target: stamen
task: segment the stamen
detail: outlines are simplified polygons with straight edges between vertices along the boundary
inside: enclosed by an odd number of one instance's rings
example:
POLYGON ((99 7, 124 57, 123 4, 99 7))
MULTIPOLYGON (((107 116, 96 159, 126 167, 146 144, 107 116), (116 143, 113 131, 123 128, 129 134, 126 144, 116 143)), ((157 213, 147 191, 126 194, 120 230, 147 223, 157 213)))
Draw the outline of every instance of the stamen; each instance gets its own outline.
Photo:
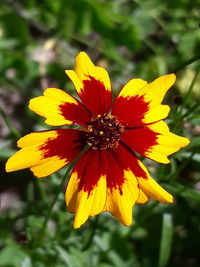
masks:
POLYGON ((88 131, 91 132, 93 131, 93 129, 91 125, 88 126, 88 131))
POLYGON ((88 131, 86 134, 86 138, 88 145, 92 147, 91 148, 96 150, 96 149, 100 150, 107 149, 115 148, 118 146, 118 142, 120 139, 121 134, 124 130, 124 126, 120 124, 119 120, 114 116, 105 114, 103 115, 98 115, 92 119, 91 123, 88 126, 88 131))

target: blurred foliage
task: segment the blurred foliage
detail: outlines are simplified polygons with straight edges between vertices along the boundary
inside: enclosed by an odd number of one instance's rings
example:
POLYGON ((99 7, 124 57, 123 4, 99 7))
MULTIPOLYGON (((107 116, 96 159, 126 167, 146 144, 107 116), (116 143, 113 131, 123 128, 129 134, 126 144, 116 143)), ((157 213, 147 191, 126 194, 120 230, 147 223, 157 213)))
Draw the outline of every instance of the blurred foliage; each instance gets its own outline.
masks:
POLYGON ((171 0, 167 1, 155 0, 109 0, 63 0, 57 1, 39 0, 0 0, 0 160, 1 172, 0 263, 1 267, 35 267, 54 266, 85 267, 83 266, 116 267, 153 267, 160 266, 200 267, 199 243, 200 237, 200 191, 200 119, 199 92, 200 70, 199 53, 200 38, 199 21, 200 15, 199 0, 171 0), (134 207, 134 225, 127 229, 107 213, 90 219, 80 230, 73 230, 72 226, 73 216, 66 211, 64 200, 63 188, 54 207, 43 236, 38 238, 44 219, 58 189, 63 170, 46 179, 38 180, 27 170, 8 174, 4 173, 4 165, 7 158, 16 151, 16 141, 18 137, 34 130, 45 129, 44 120, 27 109, 30 98, 41 94, 46 87, 53 86, 64 89, 74 94, 73 86, 65 76, 64 70, 73 68, 75 55, 82 50, 86 51, 95 63, 105 67, 109 72, 114 90, 118 91, 123 84, 133 77, 139 77, 150 81, 160 75, 176 71, 177 82, 165 100, 171 107, 171 113, 167 122, 174 133, 190 137, 191 145, 172 156, 170 165, 158 164, 145 160, 151 173, 175 198, 175 203, 171 205, 160 204, 152 200, 147 204, 134 207))

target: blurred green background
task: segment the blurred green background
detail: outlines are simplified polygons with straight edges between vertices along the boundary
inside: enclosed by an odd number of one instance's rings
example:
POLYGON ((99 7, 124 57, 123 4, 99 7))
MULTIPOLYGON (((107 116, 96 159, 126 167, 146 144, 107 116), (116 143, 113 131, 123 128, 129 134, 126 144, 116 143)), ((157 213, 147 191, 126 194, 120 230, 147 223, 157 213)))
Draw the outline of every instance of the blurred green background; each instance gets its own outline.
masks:
POLYGON ((1 169, 0 198, 1 202, 0 219, 0 267, 41 267, 45 266, 94 267, 133 267, 200 267, 199 243, 200 237, 200 111, 200 78, 199 74, 200 68, 200 4, 199 0, 171 0, 167 1, 155 0, 134 1, 130 0, 61 0, 57 1, 49 0, 0 0, 0 165, 1 169), (109 214, 102 214, 89 220, 84 226, 77 230, 72 229, 73 216, 66 211, 64 199, 64 186, 58 197, 44 232, 40 231, 49 208, 58 191, 60 180, 66 169, 41 180, 36 178, 27 170, 6 174, 4 170, 5 161, 16 151, 16 142, 18 138, 32 131, 47 129, 44 120, 28 109, 28 99, 42 94, 42 90, 48 87, 58 87, 74 94, 73 86, 64 73, 64 69, 73 69, 75 56, 80 51, 86 51, 95 63, 106 68, 109 72, 115 93, 130 79, 136 77, 151 81, 160 75, 175 72, 177 76, 177 81, 164 100, 171 106, 171 112, 167 122, 173 132, 190 138, 191 144, 171 157, 171 164, 167 165, 157 164, 152 161, 144 160, 152 176, 156 178, 162 186, 174 195, 175 201, 171 206, 151 200, 146 204, 134 206, 134 224, 128 228, 123 226, 109 214))

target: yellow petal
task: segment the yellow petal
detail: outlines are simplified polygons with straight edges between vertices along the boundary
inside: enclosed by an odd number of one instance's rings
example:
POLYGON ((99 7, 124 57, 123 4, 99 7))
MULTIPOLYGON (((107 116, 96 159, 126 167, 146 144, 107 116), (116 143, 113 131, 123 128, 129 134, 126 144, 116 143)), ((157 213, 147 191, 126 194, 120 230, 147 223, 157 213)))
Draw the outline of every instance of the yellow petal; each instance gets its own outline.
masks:
POLYGON ((66 160, 67 159, 60 159, 59 157, 55 156, 44 160, 42 160, 39 162, 41 163, 37 165, 30 168, 30 169, 36 177, 40 178, 45 177, 57 171, 63 167, 68 163, 66 160))
POLYGON ((88 192, 83 189, 79 191, 78 188, 79 179, 77 175, 77 172, 73 172, 71 176, 70 180, 68 184, 65 196, 67 207, 70 212, 74 212, 75 214, 74 224, 74 228, 78 228, 83 224, 84 224, 88 217, 97 215, 98 214, 102 211, 105 204, 106 196, 106 180, 105 176, 101 176, 97 184, 89 194, 88 193, 88 192))
POLYGON ((68 70, 65 71, 74 84, 77 91, 79 94, 83 88, 83 83, 81 83, 85 80, 89 80, 91 76, 92 77, 101 82, 104 84, 106 90, 111 91, 111 85, 110 80, 108 74, 106 70, 100 67, 94 65, 88 56, 85 52, 81 52, 77 55, 76 59, 75 70, 76 71, 68 70))
POLYGON ((141 179, 139 180, 139 184, 141 188, 145 193, 147 195, 159 201, 166 203, 171 203, 173 202, 173 198, 171 194, 170 194, 159 185, 153 178, 149 177, 148 179, 141 179))
POLYGON ((173 198, 171 194, 170 194, 165 190, 152 178, 150 176, 147 170, 143 164, 139 161, 139 163, 142 169, 146 172, 147 176, 147 179, 141 178, 138 179, 139 186, 144 193, 148 196, 153 198, 159 201, 166 203, 171 203, 173 202, 173 198))
POLYGON ((146 112, 143 119, 142 120, 143 123, 146 124, 158 121, 167 117, 169 113, 170 109, 168 105, 158 105, 156 106, 148 111, 149 112, 146 112))
POLYGON ((72 81, 80 98, 84 104, 91 113, 96 116, 101 114, 108 113, 111 107, 112 97, 110 80, 108 74, 106 70, 100 67, 94 65, 88 56, 85 52, 81 52, 76 56, 75 71, 71 70, 66 70, 66 73, 72 81))
POLYGON ((111 86, 110 81, 108 74, 106 70, 100 67, 94 65, 88 56, 85 52, 81 52, 77 55, 76 60, 75 72, 77 73, 77 74, 80 80, 83 80, 88 79, 88 76, 92 76, 93 77, 97 80, 101 81, 105 86, 106 90, 111 90, 111 86))
POLYGON ((147 82, 141 79, 136 79, 138 78, 130 80, 124 87, 123 87, 118 96, 119 97, 127 98, 128 99, 132 97, 133 96, 137 95, 141 88, 143 88, 147 83, 147 82))
MULTIPOLYGON (((140 189, 139 190, 139 195, 137 200, 136 203, 141 204, 143 204, 147 202, 148 200, 148 198, 146 194, 140 189)), ((144 178, 139 178, 142 179, 144 178)))
POLYGON ((132 224, 132 208, 139 196, 139 190, 137 180, 134 175, 130 170, 125 170, 124 173, 125 180, 123 185, 121 189, 119 191, 119 188, 114 189, 108 189, 106 204, 104 210, 104 211, 108 211, 126 226, 128 226, 132 224))
POLYGON ((65 70, 65 72, 71 80, 73 83, 75 87, 77 92, 81 92, 81 90, 83 87, 84 86, 82 80, 80 80, 80 79, 76 73, 75 71, 71 70, 65 70))
POLYGON ((174 74, 169 74, 160 77, 153 81, 154 82, 149 83, 140 90, 139 93, 140 96, 144 96, 144 101, 150 103, 149 105, 151 108, 161 103, 168 89, 175 83, 176 77, 174 74))
POLYGON ((53 88, 47 88, 44 92, 44 96, 40 96, 30 100, 29 108, 36 113, 45 118, 46 118, 45 122, 49 125, 55 126, 68 125, 73 123, 84 124, 88 121, 88 116, 87 112, 82 104, 77 100, 65 92, 59 89, 53 88))
POLYGON ((162 76, 147 85, 147 82, 140 79, 133 79, 126 84, 122 89, 114 102, 112 110, 113 115, 117 116, 123 125, 131 127, 141 126, 141 125, 155 122, 160 120, 166 118, 168 114, 170 109, 167 105, 160 105, 166 92, 175 81, 175 74, 170 74, 168 75, 162 76))
POLYGON ((6 171, 9 172, 15 171, 31 167, 38 164, 43 158, 42 153, 42 151, 38 149, 38 145, 31 145, 33 146, 26 147, 16 152, 13 156, 9 158, 6 164, 6 171))
POLYGON ((41 178, 50 175, 64 166, 68 163, 67 159, 60 159, 60 158, 56 156, 49 158, 44 158, 43 153, 44 152, 40 150, 38 145, 31 145, 33 146, 26 147, 22 149, 17 152, 10 158, 8 160, 6 164, 6 171, 9 172, 21 170, 26 168, 30 168, 30 169, 34 174, 36 177, 41 178))
POLYGON ((189 140, 185 137, 181 137, 170 132, 168 127, 164 121, 159 121, 157 122, 148 124, 138 128, 125 131, 121 136, 121 139, 131 148, 135 151, 142 155, 142 156, 147 157, 158 162, 164 163, 166 164, 170 162, 168 156, 175 152, 177 152, 180 148, 185 146, 189 144, 189 140))
POLYGON ((75 213, 76 199, 77 201, 78 188, 80 179, 78 177, 78 173, 73 171, 68 182, 65 193, 65 199, 67 208, 69 212, 74 213, 75 213))
POLYGON ((15 171, 27 168, 30 168, 34 175, 38 177, 44 177, 53 173, 61 168, 67 164, 77 156, 81 150, 81 146, 79 149, 77 142, 81 142, 80 136, 81 132, 77 130, 69 129, 62 129, 58 130, 39 132, 29 134, 23 137, 18 141, 18 146, 22 148, 7 160, 6 167, 7 172, 15 171), (76 143, 73 143, 75 139, 76 143))
POLYGON ((181 148, 187 146, 189 143, 189 139, 174 134, 170 132, 168 127, 166 123, 163 121, 159 121, 159 122, 152 124, 148 126, 151 130, 158 134, 157 137, 156 144, 152 146, 149 150, 145 152, 145 156, 146 156, 156 161, 163 163, 169 163, 169 159, 167 157, 173 153, 177 152, 181 148))
POLYGON ((35 145, 38 144, 42 144, 48 139, 53 139, 57 137, 57 132, 53 130, 49 130, 51 131, 36 132, 28 134, 18 140, 17 145, 19 148, 23 148, 29 146, 35 145))

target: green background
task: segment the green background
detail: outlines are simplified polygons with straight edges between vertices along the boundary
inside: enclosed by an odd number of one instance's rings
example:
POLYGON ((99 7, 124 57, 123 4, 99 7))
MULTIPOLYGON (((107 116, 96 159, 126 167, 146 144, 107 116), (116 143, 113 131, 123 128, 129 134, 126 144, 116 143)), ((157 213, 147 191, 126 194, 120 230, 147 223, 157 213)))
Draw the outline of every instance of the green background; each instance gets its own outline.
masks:
POLYGON ((171 0, 167 1, 155 0, 134 1, 130 0, 95 1, 91 0, 30 0, 24 1, 0 0, 0 165, 1 169, 0 188, 1 207, 0 218, 0 266, 7 267, 19 266, 28 267, 33 266, 106 267, 166 267, 200 267, 199 245, 200 235, 200 135, 200 75, 200 51, 200 0, 171 0), (61 178, 67 168, 39 181, 27 170, 6 174, 4 168, 6 160, 17 150, 16 143, 18 138, 32 131, 48 129, 43 120, 28 109, 28 100, 41 94, 46 87, 57 87, 74 94, 74 87, 64 73, 64 69, 73 69, 75 56, 79 51, 86 51, 95 63, 108 69, 115 94, 129 80, 136 77, 151 81, 161 75, 173 72, 177 75, 177 81, 163 101, 171 106, 171 113, 166 121, 172 132, 189 137, 191 141, 189 146, 172 156, 170 165, 158 164, 149 160, 143 159, 153 177, 174 196, 175 200, 172 205, 161 204, 153 200, 144 205, 134 206, 134 224, 130 227, 125 227, 109 214, 102 214, 90 219, 84 226, 77 230, 72 229, 73 216, 66 211, 64 199, 64 187, 59 191, 61 178), (45 218, 58 191, 60 193, 45 228, 41 231, 45 218))

